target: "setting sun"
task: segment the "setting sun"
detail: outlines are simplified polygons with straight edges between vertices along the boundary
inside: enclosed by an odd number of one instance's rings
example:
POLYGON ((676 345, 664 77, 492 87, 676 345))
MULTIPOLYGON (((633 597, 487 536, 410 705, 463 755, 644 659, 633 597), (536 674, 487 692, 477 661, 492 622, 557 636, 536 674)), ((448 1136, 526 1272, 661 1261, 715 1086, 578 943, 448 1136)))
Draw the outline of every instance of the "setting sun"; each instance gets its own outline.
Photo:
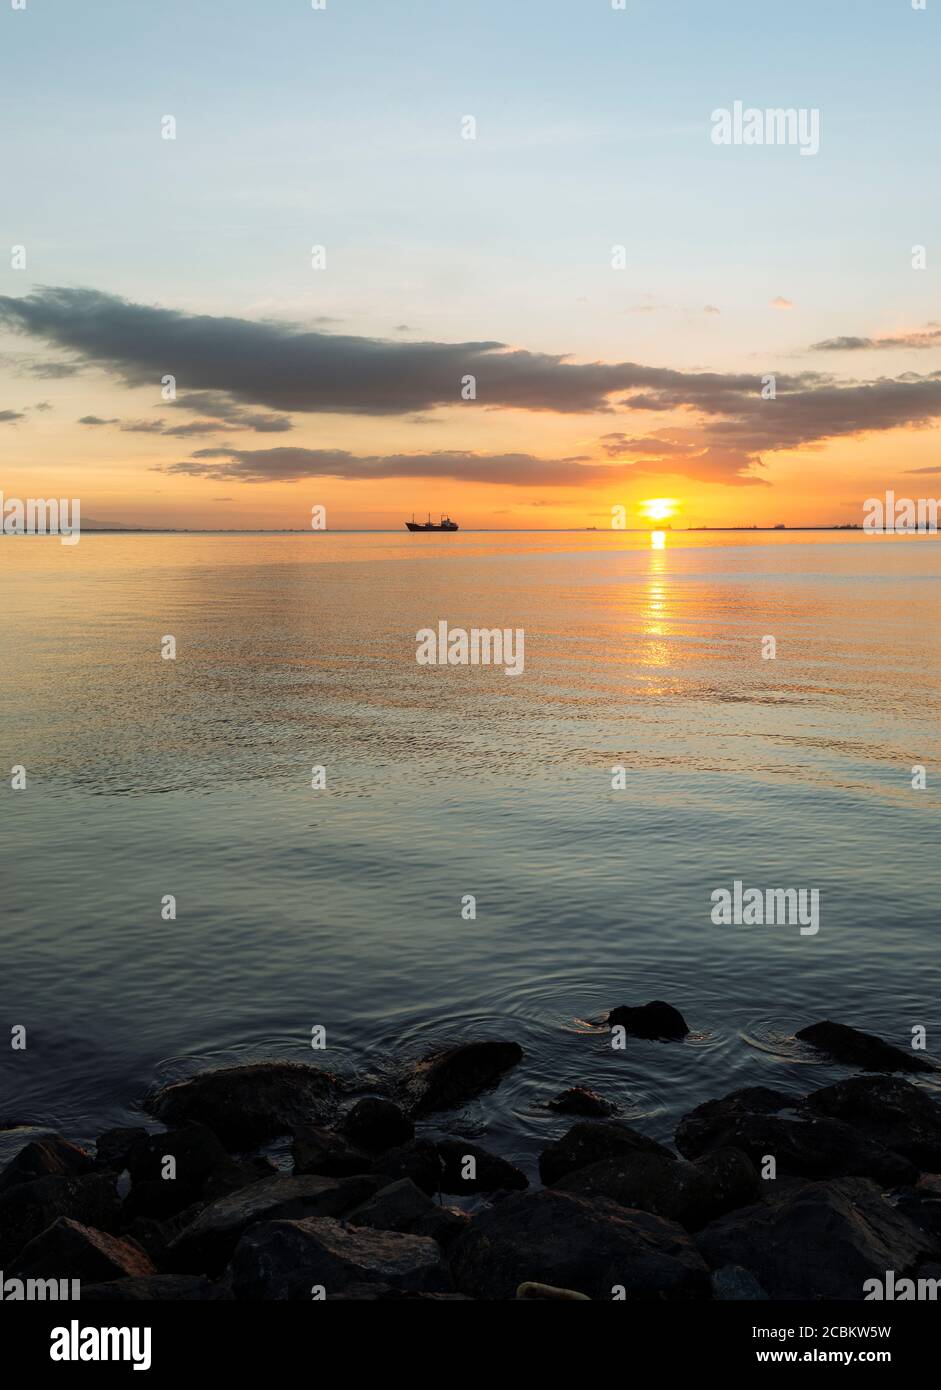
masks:
POLYGON ((656 498, 643 501, 640 505, 641 514, 647 519, 653 521, 664 521, 676 514, 678 504, 674 498, 656 498))

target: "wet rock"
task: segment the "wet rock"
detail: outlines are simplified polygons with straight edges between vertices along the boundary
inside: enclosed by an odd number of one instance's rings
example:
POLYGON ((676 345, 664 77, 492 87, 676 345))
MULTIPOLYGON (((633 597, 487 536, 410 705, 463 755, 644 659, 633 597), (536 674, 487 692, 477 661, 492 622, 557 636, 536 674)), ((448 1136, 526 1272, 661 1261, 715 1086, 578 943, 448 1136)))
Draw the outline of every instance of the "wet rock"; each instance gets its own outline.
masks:
POLYGON ((436 1147, 440 1162, 439 1192, 460 1195, 482 1192, 522 1190, 529 1186, 527 1176, 511 1163, 481 1147, 464 1140, 444 1140, 437 1143, 436 1147), (473 1176, 464 1177, 467 1171, 473 1171, 473 1176))
POLYGON ((459 1106, 486 1090, 498 1084, 505 1072, 519 1063, 523 1055, 521 1047, 513 1041, 487 1040, 458 1045, 433 1054, 414 1065, 404 1083, 403 1098, 410 1112, 419 1115, 459 1106))
POLYGON ((696 1158, 716 1148, 734 1148, 743 1151, 760 1171, 766 1155, 775 1157, 778 1175, 817 1177, 860 1176, 890 1187, 911 1182, 915 1171, 911 1163, 843 1122, 809 1113, 799 1098, 758 1086, 738 1091, 723 1098, 704 1103, 683 1118, 676 1131, 676 1146, 686 1158, 696 1158))
POLYGON ((707 1295, 709 1273, 685 1230, 650 1213, 628 1210, 608 1200, 589 1201, 566 1192, 548 1189, 509 1197, 475 1217, 468 1231, 452 1246, 451 1265, 457 1289, 476 1298, 512 1299, 521 1283, 539 1282, 574 1290, 594 1299, 612 1300, 616 1288, 624 1288, 627 1300, 674 1300, 707 1295))
POLYGON ((629 1035, 650 1040, 684 1039, 690 1031, 685 1019, 674 1007, 662 1001, 657 1000, 640 1007, 619 1006, 610 1012, 607 1020, 610 1026, 623 1026, 629 1035))
POLYGON ((165 1263, 174 1271, 213 1274, 221 1270, 244 1232, 256 1223, 288 1218, 339 1215, 362 1203, 376 1190, 377 1180, 369 1176, 335 1179, 313 1175, 309 1176, 277 1175, 223 1197, 199 1211, 195 1218, 169 1245, 165 1263))
POLYGON ((397 1105, 388 1100, 376 1097, 366 1097, 355 1104, 344 1120, 344 1131, 353 1143, 364 1149, 379 1152, 398 1147, 414 1139, 414 1124, 397 1105))
POLYGON ((352 1225, 426 1236, 436 1240, 442 1246, 448 1245, 464 1231, 470 1219, 465 1213, 440 1206, 406 1177, 390 1184, 349 1212, 345 1219, 352 1225))
POLYGON ((872 1072, 931 1072, 936 1069, 927 1061, 912 1051, 905 1051, 887 1043, 878 1037, 845 1025, 824 1021, 809 1026, 797 1032, 796 1037, 811 1044, 840 1062, 860 1066, 872 1072))
POLYGON ((875 1184, 866 1179, 849 1177, 825 1182, 809 1182, 791 1178, 768 1186, 772 1189, 763 1201, 721 1217, 698 1233, 697 1244, 711 1267, 718 1269, 731 1263, 748 1269, 772 1300, 830 1299, 855 1301, 864 1298, 863 1283, 874 1276, 883 1279, 890 1268, 900 1275, 911 1270, 932 1251, 931 1242, 908 1221, 897 1213, 875 1184))
POLYGON ((902 1157, 920 1169, 933 1172, 941 1169, 941 1106, 926 1092, 901 1079, 882 1076, 861 1076, 818 1090, 805 1099, 807 1111, 849 1124, 860 1135, 902 1157))
POLYGON ((711 1279, 713 1298, 718 1301, 752 1301, 767 1300, 768 1296, 751 1272, 739 1266, 727 1265, 713 1272, 711 1279))
POLYGON ((567 1174, 609 1158, 638 1153, 654 1154, 675 1161, 675 1156, 667 1149, 622 1122, 617 1121, 599 1122, 586 1121, 574 1124, 560 1140, 548 1144, 540 1155, 539 1166, 542 1181, 549 1187, 567 1174))
POLYGON ((121 1172, 128 1168, 132 1156, 137 1146, 147 1141, 149 1137, 148 1131, 140 1127, 118 1127, 105 1132, 96 1140, 96 1166, 109 1171, 121 1172))
POLYGON ((61 1216, 24 1247, 13 1264, 11 1273, 18 1278, 55 1278, 80 1279, 84 1284, 150 1275, 155 1272, 150 1258, 136 1243, 126 1238, 119 1238, 61 1216))
POLYGON ((312 1286, 323 1286, 327 1299, 354 1285, 374 1284, 415 1292, 448 1292, 452 1285, 437 1242, 427 1237, 353 1226, 333 1219, 313 1218, 265 1222, 250 1229, 241 1237, 229 1270, 236 1298, 310 1301, 312 1286))
POLYGON ((425 1140, 416 1140, 411 1143, 386 1152, 376 1159, 372 1167, 373 1172, 383 1177, 389 1182, 402 1178, 409 1178, 423 1191, 430 1195, 440 1192, 441 1162, 435 1143, 425 1140))
POLYGON ((896 1210, 934 1241, 936 1249, 941 1253, 941 1195, 922 1189, 917 1184, 915 1188, 905 1189, 891 1194, 891 1201, 896 1210))
POLYGON ((200 1276, 158 1274, 139 1278, 127 1278, 114 1282, 104 1282, 82 1287, 81 1302, 115 1302, 214 1301, 231 1298, 231 1294, 222 1286, 200 1276))
POLYGON ((163 1087, 148 1101, 148 1111, 169 1126, 194 1121, 208 1125, 230 1149, 249 1149, 277 1136, 292 1133, 301 1125, 321 1123, 333 1117, 343 1086, 336 1076, 311 1064, 273 1061, 250 1064, 200 1073, 192 1078, 163 1087))
POLYGON ((76 1177, 90 1172, 93 1167, 93 1160, 88 1152, 57 1134, 49 1134, 40 1139, 31 1141, 13 1157, 0 1174, 0 1194, 22 1183, 49 1176, 66 1177, 76 1177))
POLYGON ((31 1241, 60 1217, 67 1217, 104 1231, 113 1230, 119 1218, 119 1203, 113 1174, 90 1173, 79 1177, 47 1176, 16 1185, 0 1195, 0 1268, 4 1268, 31 1241))
POLYGON ((547 1108, 559 1113, 579 1115, 588 1118, 607 1118, 618 1112, 618 1106, 602 1097, 595 1091, 582 1087, 574 1087, 564 1091, 547 1103, 547 1108))
POLYGON ((542 1283, 529 1281, 521 1284, 516 1291, 516 1299, 527 1301, 591 1301, 587 1295, 569 1289, 565 1289, 542 1283))
POLYGON ((623 1206, 652 1213, 694 1231, 729 1209, 756 1200, 760 1181, 753 1164, 738 1150, 721 1150, 697 1163, 686 1163, 667 1155, 639 1152, 623 1155, 578 1169, 559 1180, 556 1188, 590 1199, 606 1198, 623 1206))
POLYGON ((133 1184, 122 1208, 125 1222, 143 1216, 164 1220, 195 1205, 203 1205, 276 1174, 279 1170, 266 1158, 237 1160, 230 1156, 214 1133, 206 1125, 191 1124, 148 1137, 138 1143, 128 1155, 128 1167, 133 1184), (171 1158, 176 1168, 168 1166, 171 1158), (174 1171, 175 1176, 163 1176, 174 1171))
POLYGON ((295 1174, 315 1174, 334 1177, 349 1176, 370 1171, 375 1158, 350 1143, 342 1136, 321 1127, 303 1126, 296 1130, 291 1152, 295 1174))

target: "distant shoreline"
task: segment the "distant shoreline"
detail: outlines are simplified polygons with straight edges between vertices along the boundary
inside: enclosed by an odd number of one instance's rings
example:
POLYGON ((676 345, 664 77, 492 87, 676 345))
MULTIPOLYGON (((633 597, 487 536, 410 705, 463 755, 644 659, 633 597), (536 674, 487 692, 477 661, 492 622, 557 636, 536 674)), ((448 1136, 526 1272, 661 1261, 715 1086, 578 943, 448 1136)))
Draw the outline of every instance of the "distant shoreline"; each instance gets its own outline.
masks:
MULTIPOLYGON (((703 533, 780 533, 815 532, 863 532, 863 527, 856 523, 815 526, 746 526, 732 527, 710 526, 679 528, 625 528, 615 531, 611 528, 583 527, 559 528, 464 528, 460 534, 626 534, 650 535, 668 530, 675 535, 703 533)), ((398 528, 326 528, 322 530, 291 528, 181 528, 132 526, 126 527, 82 527, 81 534, 162 535, 303 535, 313 537, 327 535, 403 535, 408 533, 398 528)))

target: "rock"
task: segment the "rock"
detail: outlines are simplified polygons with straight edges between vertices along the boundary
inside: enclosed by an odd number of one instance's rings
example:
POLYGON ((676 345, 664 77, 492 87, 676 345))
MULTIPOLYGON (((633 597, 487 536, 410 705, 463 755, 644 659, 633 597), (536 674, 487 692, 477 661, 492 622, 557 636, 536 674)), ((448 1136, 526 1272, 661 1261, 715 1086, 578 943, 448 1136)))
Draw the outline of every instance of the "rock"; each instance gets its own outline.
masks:
POLYGON ((414 1138, 414 1123, 391 1101, 376 1097, 367 1097, 356 1103, 345 1118, 344 1129, 351 1141, 362 1148, 378 1152, 401 1146, 414 1138))
POLYGON ((481 1092, 498 1084, 505 1072, 520 1062, 523 1055, 520 1045, 508 1041, 488 1040, 463 1044, 435 1053, 414 1065, 404 1083, 403 1094, 409 1111, 416 1115, 457 1107, 481 1092))
POLYGON ((406 1177, 386 1186, 349 1212, 345 1219, 352 1225, 426 1236, 436 1240, 442 1247, 450 1244, 468 1225, 470 1218, 464 1213, 440 1206, 406 1177))
POLYGON ((235 1252, 230 1269, 233 1292, 237 1298, 310 1301, 312 1286, 322 1286, 329 1299, 350 1286, 375 1283, 408 1291, 447 1292, 451 1287, 449 1275, 436 1242, 426 1237, 354 1226, 332 1219, 312 1218, 264 1222, 249 1229, 242 1237, 235 1252))
POLYGON ((810 1112, 844 1122, 860 1135, 904 1158, 919 1169, 933 1172, 941 1168, 941 1106, 926 1092, 901 1079, 882 1076, 860 1076, 818 1090, 806 1098, 805 1105, 810 1112))
POLYGON ((222 1269, 243 1233, 255 1223, 298 1217, 339 1215, 362 1203, 377 1189, 377 1180, 369 1176, 335 1179, 318 1176, 297 1176, 279 1175, 261 1181, 219 1199, 201 1210, 167 1248, 166 1263, 172 1271, 214 1274, 222 1269))
POLYGON ((920 1189, 920 1184, 915 1187, 891 1194, 892 1204, 897 1211, 933 1240, 937 1249, 941 1252, 941 1198, 936 1194, 920 1189))
POLYGON ((529 1186, 528 1179, 523 1172, 506 1160, 466 1140, 446 1140, 438 1142, 436 1146, 441 1165, 438 1191, 449 1194, 462 1195, 480 1192, 492 1192, 508 1190, 521 1190, 529 1186), (465 1177, 469 1159, 473 1161, 474 1177, 465 1177))
POLYGON ((67 1217, 105 1231, 113 1229, 119 1218, 119 1203, 113 1174, 91 1173, 77 1177, 48 1176, 14 1186, 0 1195, 0 1269, 7 1267, 12 1259, 31 1241, 60 1217, 67 1217))
POLYGON ((295 1131, 292 1153, 295 1174, 315 1174, 334 1177, 350 1176, 371 1171, 374 1159, 363 1150, 354 1146, 341 1136, 322 1127, 302 1126, 295 1131))
POLYGON ((155 1272, 153 1264, 145 1252, 134 1241, 115 1237, 65 1217, 59 1217, 24 1247, 12 1266, 11 1273, 18 1278, 59 1278, 80 1279, 84 1284, 151 1275, 155 1272))
POLYGON ((721 1099, 706 1102, 682 1118, 676 1132, 676 1146, 686 1158, 697 1158, 715 1148, 734 1148, 743 1151, 760 1171, 767 1155, 776 1158, 777 1174, 813 1177, 865 1176, 887 1187, 911 1182, 915 1173, 911 1163, 846 1124, 808 1113, 801 1099, 760 1086, 737 1091, 721 1099))
POLYGON ((756 1279, 749 1271, 738 1266, 726 1265, 713 1272, 711 1279, 713 1298, 719 1301, 752 1301, 767 1300, 768 1296, 756 1279))
POLYGON ((132 1156, 137 1146, 147 1141, 149 1137, 148 1131, 140 1127, 118 1127, 105 1132, 96 1140, 96 1166, 109 1171, 121 1172, 128 1168, 132 1156))
POLYGON ((564 1289, 546 1284, 529 1281, 521 1284, 516 1291, 516 1300, 569 1301, 591 1301, 586 1295, 569 1289, 564 1289))
POLYGON ((615 1289, 624 1288, 627 1300, 674 1300, 707 1295, 709 1273, 685 1230, 650 1213, 629 1210, 607 1200, 589 1201, 562 1191, 547 1189, 509 1197, 475 1217, 468 1231, 452 1246, 451 1265, 457 1289, 479 1299, 512 1299, 521 1283, 546 1283, 580 1292, 592 1299, 612 1300, 615 1289))
POLYGON ((589 1118, 606 1118, 618 1112, 618 1106, 602 1097, 595 1091, 581 1087, 574 1087, 564 1091, 546 1104, 548 1109, 561 1113, 574 1114, 589 1118))
POLYGON ((872 1181, 851 1176, 821 1183, 790 1179, 766 1185, 771 1189, 763 1202, 730 1213, 707 1226, 697 1235, 697 1243, 710 1266, 717 1269, 730 1263, 749 1270, 772 1300, 862 1300, 864 1281, 875 1276, 883 1280, 888 1269, 904 1275, 931 1253, 931 1242, 894 1209, 872 1181))
POLYGON ((82 1287, 81 1302, 112 1301, 144 1301, 148 1302, 181 1301, 217 1301, 221 1299, 230 1299, 231 1295, 223 1286, 216 1284, 201 1276, 159 1274, 138 1278, 128 1278, 113 1282, 104 1282, 82 1287))
POLYGON ((201 1200, 207 1201, 261 1179, 266 1174, 247 1163, 239 1163, 232 1159, 213 1131, 201 1124, 192 1123, 138 1140, 126 1154, 126 1164, 132 1180, 132 1187, 124 1205, 125 1221, 141 1216, 162 1219, 182 1211, 201 1200), (175 1160, 175 1176, 171 1178, 162 1176, 168 1169, 167 1159, 175 1160))
POLYGON ((418 1292, 397 1289, 382 1283, 349 1285, 337 1294, 327 1296, 333 1301, 474 1301, 461 1294, 434 1292, 418 1292))
POLYGON ((539 1166, 542 1181, 549 1187, 569 1173, 606 1159, 639 1152, 655 1154, 675 1161, 675 1157, 670 1151, 622 1122, 617 1121, 601 1122, 585 1121, 573 1125, 561 1139, 547 1145, 540 1155, 539 1166))
POLYGON ((640 1152, 625 1154, 578 1169, 561 1178, 556 1185, 559 1189, 590 1199, 605 1198, 627 1207, 652 1213, 694 1231, 729 1209, 756 1200, 759 1187, 758 1173, 746 1156, 737 1150, 721 1150, 695 1164, 683 1162, 668 1155, 640 1152))
POLYGON ((298 1126, 326 1121, 335 1113, 336 1104, 344 1088, 336 1076, 312 1064, 269 1061, 209 1071, 161 1088, 148 1102, 148 1111, 169 1126, 194 1121, 208 1125, 230 1149, 249 1149, 280 1135, 293 1133, 298 1126))
POLYGON ((409 1178, 424 1192, 433 1195, 440 1191, 441 1161, 435 1144, 426 1140, 416 1140, 411 1143, 386 1152, 376 1159, 371 1171, 382 1176, 389 1182, 405 1177, 409 1178))
POLYGON ((49 1176, 74 1177, 91 1172, 94 1161, 86 1151, 57 1134, 49 1134, 37 1140, 31 1141, 13 1157, 0 1174, 0 1194, 22 1183, 49 1176))
POLYGON ((690 1031, 685 1020, 678 1010, 663 1001, 656 1000, 639 1007, 620 1006, 610 1011, 607 1022, 612 1026, 623 1026, 630 1035, 647 1040, 684 1039, 690 1031))
POLYGON ((931 1072, 936 1069, 927 1061, 911 1051, 907 1052, 887 1043, 878 1037, 845 1025, 824 1021, 809 1026, 797 1032, 796 1037, 811 1044, 841 1062, 862 1067, 873 1072, 931 1072))

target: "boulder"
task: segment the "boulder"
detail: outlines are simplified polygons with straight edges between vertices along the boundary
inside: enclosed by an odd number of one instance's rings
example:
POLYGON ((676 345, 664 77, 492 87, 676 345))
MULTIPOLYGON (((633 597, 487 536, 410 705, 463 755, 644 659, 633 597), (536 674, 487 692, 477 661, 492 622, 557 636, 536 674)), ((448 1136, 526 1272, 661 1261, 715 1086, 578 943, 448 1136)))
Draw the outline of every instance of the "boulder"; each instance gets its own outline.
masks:
POLYGON ((0 1194, 22 1183, 49 1176, 74 1177, 89 1173, 93 1168, 93 1160, 88 1152, 57 1134, 50 1134, 26 1144, 7 1164, 0 1174, 0 1194))
POLYGON ((0 1269, 8 1267, 11 1260, 31 1241, 60 1217, 67 1217, 104 1231, 113 1230, 119 1218, 119 1203, 113 1174, 90 1173, 79 1177, 47 1176, 13 1186, 0 1195, 0 1269))
POLYGON ((406 1177, 386 1186, 349 1212, 345 1219, 352 1225, 426 1236, 436 1240, 442 1246, 448 1245, 466 1228, 470 1219, 465 1213, 440 1206, 406 1177))
POLYGON ((385 1178, 387 1183, 402 1178, 409 1178, 424 1192, 433 1195, 440 1191, 441 1161, 435 1144, 427 1140, 416 1140, 397 1149, 386 1151, 374 1161, 371 1171, 385 1178))
POLYGON ((475 1193, 525 1189, 529 1184, 527 1176, 507 1160, 465 1140, 444 1140, 437 1143, 436 1147, 440 1162, 439 1191, 446 1194, 463 1195, 475 1193), (474 1177, 464 1177, 469 1159, 473 1160, 474 1177))
POLYGON ((335 1179, 313 1175, 299 1176, 277 1175, 222 1197, 201 1210, 170 1244, 166 1256, 166 1264, 172 1271, 214 1274, 222 1269, 243 1233, 256 1223, 298 1217, 339 1215, 364 1202, 376 1189, 379 1181, 369 1176, 335 1179))
POLYGON ((448 1292, 452 1285, 437 1242, 427 1237, 360 1227, 326 1217, 264 1222, 249 1229, 240 1239, 229 1270, 235 1298, 262 1300, 298 1300, 310 1302, 314 1286, 322 1286, 328 1299, 353 1285, 380 1284, 394 1290, 448 1292))
POLYGON ((147 1136, 135 1144, 125 1156, 133 1185, 122 1210, 126 1221, 142 1216, 163 1220, 200 1202, 204 1203, 273 1175, 276 1171, 266 1159, 238 1162, 231 1157, 212 1130, 201 1124, 192 1123, 166 1132, 147 1136), (171 1157, 175 1162, 175 1177, 165 1177, 171 1157))
POLYGON ((79 1279, 85 1284, 152 1275, 155 1271, 150 1258, 135 1242, 126 1238, 118 1238, 65 1217, 59 1217, 24 1247, 13 1263, 10 1273, 17 1278, 57 1278, 79 1279))
POLYGON ((768 1296, 756 1279, 749 1271, 738 1266, 726 1265, 712 1273, 711 1278, 712 1296, 716 1301, 760 1301, 767 1300, 768 1296))
POLYGON ((672 1006, 662 1001, 656 1000, 639 1007, 620 1006, 610 1011, 607 1021, 610 1026, 623 1026, 630 1035, 643 1039, 656 1040, 682 1039, 689 1035, 690 1030, 683 1016, 672 1006))
POLYGON ((375 1097, 367 1097, 356 1103, 345 1117, 344 1131, 354 1145, 377 1153, 409 1143, 414 1137, 414 1123, 396 1104, 386 1099, 375 1097))
POLYGON ((729 1209, 756 1200, 759 1186, 758 1173, 746 1156, 737 1150, 721 1150, 697 1163, 687 1163, 666 1155, 638 1151, 605 1160, 571 1172, 558 1181, 556 1188, 590 1199, 605 1198, 626 1207, 652 1213, 694 1231, 729 1209))
POLYGON ((708 1270, 685 1230, 650 1213, 629 1210, 607 1200, 588 1200, 563 1191, 547 1189, 509 1197, 477 1216, 451 1249, 451 1266, 457 1290, 479 1299, 513 1299, 521 1283, 536 1282, 572 1290, 594 1299, 611 1300, 622 1287, 627 1300, 668 1300, 704 1297, 708 1292, 708 1270))
POLYGON ((280 1135, 293 1133, 299 1125, 324 1122, 333 1116, 344 1086, 336 1076, 312 1064, 270 1061, 209 1071, 159 1089, 148 1101, 148 1111, 169 1126, 195 1121, 209 1126, 229 1149, 249 1149, 280 1135))
POLYGON ((807 1042, 842 1063, 861 1066, 867 1071, 880 1072, 931 1072, 936 1070, 929 1062, 912 1051, 905 1051, 887 1043, 879 1037, 848 1026, 824 1020, 797 1031, 797 1038, 807 1042))
POLYGON ((897 1213, 875 1184, 864 1178, 849 1177, 823 1182, 788 1179, 775 1183, 763 1201, 725 1215, 698 1232, 697 1244, 712 1269, 732 1264, 748 1270, 772 1300, 863 1300, 863 1284, 871 1277, 884 1279, 887 1269, 904 1275, 930 1254, 932 1245, 916 1227, 897 1213))
POLYGON ((127 1278, 114 1282, 104 1282, 82 1287, 81 1302, 116 1301, 136 1302, 197 1301, 214 1301, 231 1298, 231 1294, 223 1286, 216 1284, 201 1276, 159 1274, 137 1278, 127 1278))
POLYGON ((363 1150, 349 1143, 344 1137, 322 1127, 303 1126, 296 1129, 291 1149, 295 1174, 315 1174, 334 1177, 350 1176, 370 1171, 375 1159, 363 1150))
POLYGON ((814 1177, 865 1176, 887 1187, 912 1182, 915 1170, 910 1162, 844 1123, 808 1112, 800 1099, 764 1087, 743 1089, 699 1106, 681 1120, 676 1132, 676 1146, 686 1158, 696 1158, 716 1148, 734 1148, 744 1152, 760 1171, 766 1156, 775 1157, 777 1174, 814 1177))
POLYGON ((516 1292, 516 1299, 526 1301, 591 1301, 587 1295, 569 1289, 565 1289, 542 1283, 527 1281, 520 1285, 516 1292))
POLYGON ((810 1113, 829 1117, 851 1126, 856 1133, 904 1158, 921 1170, 932 1172, 941 1170, 941 1105, 927 1092, 899 1078, 883 1076, 860 1076, 820 1089, 806 1098, 805 1106, 810 1113))
POLYGON ((619 1106, 605 1099, 595 1091, 582 1087, 575 1087, 565 1090, 547 1103, 547 1108, 560 1113, 578 1115, 587 1118, 607 1118, 617 1113, 619 1106))
POLYGON ((514 1042, 499 1040, 487 1040, 462 1044, 434 1053, 413 1065, 403 1084, 403 1099, 410 1113, 419 1115, 459 1106, 486 1090, 497 1085, 506 1071, 518 1064, 523 1056, 522 1049, 514 1042))
POLYGON ((117 1127, 103 1133, 96 1141, 96 1167, 110 1171, 121 1172, 128 1168, 132 1156, 139 1144, 146 1143, 149 1136, 148 1131, 141 1127, 117 1127))
POLYGON ((542 1181, 550 1187, 567 1174, 605 1159, 642 1152, 656 1155, 675 1161, 675 1156, 669 1150, 622 1122, 616 1121, 601 1122, 585 1121, 573 1125, 560 1140, 551 1143, 544 1148, 538 1161, 542 1181))

